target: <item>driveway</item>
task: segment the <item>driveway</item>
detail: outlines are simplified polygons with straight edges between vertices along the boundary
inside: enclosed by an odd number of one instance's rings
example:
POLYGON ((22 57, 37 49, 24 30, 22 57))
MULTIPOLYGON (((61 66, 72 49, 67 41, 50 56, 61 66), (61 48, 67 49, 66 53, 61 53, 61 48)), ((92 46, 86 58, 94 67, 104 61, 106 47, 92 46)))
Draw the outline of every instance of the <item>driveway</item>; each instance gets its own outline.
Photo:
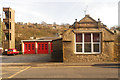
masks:
POLYGON ((4 55, 0 57, 2 59, 2 63, 30 63, 34 62, 37 63, 37 62, 41 63, 45 62, 43 63, 48 62, 50 62, 51 58, 50 59, 50 54, 30 54, 28 55, 22 55, 8 56, 4 55))

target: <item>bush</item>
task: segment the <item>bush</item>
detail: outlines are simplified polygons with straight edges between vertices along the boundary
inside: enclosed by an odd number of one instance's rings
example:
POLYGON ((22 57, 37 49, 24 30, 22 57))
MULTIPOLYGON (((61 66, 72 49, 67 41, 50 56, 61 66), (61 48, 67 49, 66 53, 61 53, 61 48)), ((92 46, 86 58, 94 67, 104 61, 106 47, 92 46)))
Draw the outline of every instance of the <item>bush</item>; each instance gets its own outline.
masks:
POLYGON ((1 54, 3 55, 7 55, 7 51, 5 51, 1 54))
POLYGON ((20 50, 19 53, 19 54, 23 54, 20 50))

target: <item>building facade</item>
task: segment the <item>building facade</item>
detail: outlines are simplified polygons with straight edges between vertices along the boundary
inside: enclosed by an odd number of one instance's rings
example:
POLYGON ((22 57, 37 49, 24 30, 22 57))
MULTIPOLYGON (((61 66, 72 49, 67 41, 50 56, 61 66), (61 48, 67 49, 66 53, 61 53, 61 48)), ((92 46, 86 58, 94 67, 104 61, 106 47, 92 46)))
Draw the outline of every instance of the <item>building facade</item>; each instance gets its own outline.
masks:
POLYGON ((1 42, 2 36, 1 31, 2 33, 1 25, 2 21, 1 23, 1 14, 0 16, 0 55, 2 52, 2 46, 1 42))
POLYGON ((9 8, 3 8, 3 15, 4 15, 2 29, 2 43, 3 51, 7 51, 9 47, 10 48, 15 48, 15 11, 13 9, 9 8))
MULTIPOLYGON (((114 60, 116 57, 116 53, 114 51, 114 33, 107 28, 107 26, 102 23, 101 22, 99 18, 98 21, 94 20, 93 18, 88 15, 85 15, 85 17, 79 21, 77 21, 77 18, 75 21, 73 25, 71 25, 69 29, 63 33, 62 42, 59 44, 63 46, 61 48, 62 52, 63 56, 62 55, 63 60, 63 62, 103 62, 114 61, 114 60)), ((58 55, 59 55, 59 54, 57 54, 57 52, 56 51, 54 55, 54 49, 53 51, 52 58, 52 60, 58 60, 53 57, 55 55, 58 55)), ((55 43, 53 40, 53 44, 55 43)), ((56 42, 58 42, 57 40, 56 42)), ((60 57, 61 55, 61 53, 60 55, 60 57)))
POLYGON ((52 42, 54 39, 58 39, 58 37, 41 37, 41 38, 29 40, 21 40, 22 44, 22 53, 25 54, 51 54, 53 50, 52 46, 52 42))
POLYGON ((22 53, 25 54, 51 54, 52 50, 52 40, 22 40, 22 53))

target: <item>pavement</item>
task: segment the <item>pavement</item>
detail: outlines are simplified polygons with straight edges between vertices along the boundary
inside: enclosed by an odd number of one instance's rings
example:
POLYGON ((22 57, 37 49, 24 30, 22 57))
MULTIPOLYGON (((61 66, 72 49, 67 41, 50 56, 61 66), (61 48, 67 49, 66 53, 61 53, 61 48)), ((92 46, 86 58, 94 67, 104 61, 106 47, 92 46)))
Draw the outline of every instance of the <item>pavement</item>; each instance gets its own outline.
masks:
POLYGON ((48 54, 41 54, 43 55, 37 54, 33 54, 29 55, 18 55, 12 56, 0 55, 0 60, 1 58, 0 63, 2 66, 120 66, 120 63, 118 62, 92 62, 78 63, 70 63, 56 62, 51 62, 51 56, 48 54))
POLYGON ((53 66, 57 67, 62 66, 107 66, 116 67, 120 68, 120 64, 117 62, 106 62, 102 63, 104 62, 100 63, 65 63, 59 62, 61 63, 48 62, 50 63, 1 63, 2 67, 11 66, 27 66, 38 67, 42 66, 40 67, 45 66, 52 67, 53 66))

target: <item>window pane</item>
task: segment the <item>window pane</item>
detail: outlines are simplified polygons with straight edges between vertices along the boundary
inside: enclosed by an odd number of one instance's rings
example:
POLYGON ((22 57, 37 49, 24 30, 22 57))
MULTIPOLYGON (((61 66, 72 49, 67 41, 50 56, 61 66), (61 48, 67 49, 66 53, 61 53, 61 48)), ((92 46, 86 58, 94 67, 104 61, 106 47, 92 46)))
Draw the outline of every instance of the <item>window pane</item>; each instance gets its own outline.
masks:
POLYGON ((91 52, 91 43, 85 43, 84 46, 84 51, 87 52, 91 52))
POLYGON ((40 45, 39 43, 38 49, 40 50, 40 45))
POLYGON ((87 42, 91 42, 91 33, 85 33, 84 36, 84 41, 87 42))
POLYGON ((82 44, 76 44, 76 52, 82 52, 82 44))
POLYGON ((100 33, 93 33, 93 42, 99 42, 100 41, 99 34, 100 33))
POLYGON ((34 50, 34 44, 32 44, 32 50, 34 50))
POLYGON ((42 44, 42 51, 44 48, 44 44, 42 44))
POLYGON ((29 51, 31 47, 31 44, 29 44, 29 51))
POLYGON ((25 50, 27 50, 27 44, 25 44, 25 50))
POLYGON ((99 52, 99 44, 95 44, 93 45, 94 49, 94 52, 99 52))
POLYGON ((76 42, 82 42, 82 33, 78 33, 80 34, 76 34, 76 42))
POLYGON ((46 51, 48 47, 46 43, 45 46, 46 51))

